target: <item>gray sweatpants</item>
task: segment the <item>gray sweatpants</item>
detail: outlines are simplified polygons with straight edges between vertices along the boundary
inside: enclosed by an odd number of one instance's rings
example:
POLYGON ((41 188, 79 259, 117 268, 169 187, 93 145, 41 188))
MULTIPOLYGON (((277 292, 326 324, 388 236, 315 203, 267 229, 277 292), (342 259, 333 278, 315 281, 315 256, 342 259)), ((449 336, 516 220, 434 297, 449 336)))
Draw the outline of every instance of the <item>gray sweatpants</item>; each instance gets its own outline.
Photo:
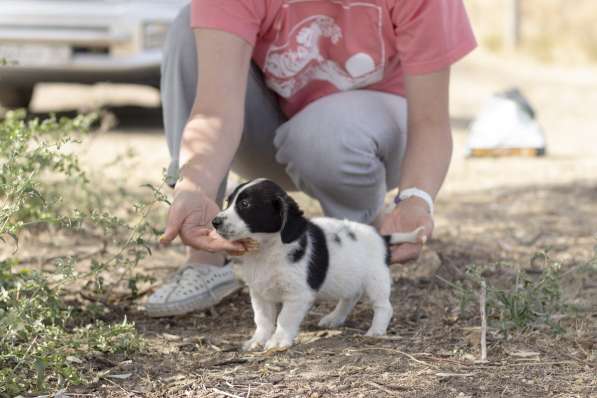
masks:
MULTIPOLYGON (((406 102, 404 98, 393 94, 364 90, 348 91, 327 96, 312 103, 289 120, 282 114, 274 94, 266 85, 258 68, 254 64, 250 70, 246 99, 246 114, 242 139, 231 168, 244 178, 264 177, 272 179, 289 190, 298 189, 319 200, 326 215, 370 224, 382 210, 385 193, 399 184, 399 167, 406 145, 406 102)), ((194 100, 197 77, 197 59, 194 36, 190 27, 188 6, 181 11, 171 27, 164 50, 161 87, 166 137, 172 161, 168 170, 169 177, 176 181, 182 132, 189 117, 194 100)))

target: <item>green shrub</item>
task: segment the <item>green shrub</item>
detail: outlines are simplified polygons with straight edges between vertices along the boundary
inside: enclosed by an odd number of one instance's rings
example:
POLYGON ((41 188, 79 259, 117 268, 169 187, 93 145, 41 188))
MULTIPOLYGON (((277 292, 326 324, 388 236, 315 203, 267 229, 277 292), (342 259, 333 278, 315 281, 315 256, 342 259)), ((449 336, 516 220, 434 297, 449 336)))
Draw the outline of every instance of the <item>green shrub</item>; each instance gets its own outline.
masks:
POLYGON ((125 320, 112 325, 96 318, 107 311, 104 306, 115 284, 124 284, 130 288, 132 300, 138 293, 137 283, 151 278, 135 272, 136 265, 151 252, 151 246, 159 232, 147 218, 156 203, 167 201, 160 189, 150 186, 150 200, 143 200, 122 188, 118 188, 119 205, 127 210, 112 208, 105 204, 108 193, 97 188, 82 169, 72 147, 81 141, 96 119, 95 115, 83 115, 72 119, 51 117, 42 121, 36 119, 28 120, 24 111, 8 112, 0 127, 0 248, 0 299, 0 396, 12 396, 25 393, 41 393, 91 381, 95 376, 89 362, 98 353, 126 356, 141 349, 143 344, 133 325, 125 320), (44 272, 35 269, 20 257, 19 244, 25 231, 30 236, 44 231, 53 234, 88 234, 102 243, 100 249, 89 258, 68 252, 53 259, 54 272, 44 272), (72 286, 88 286, 86 298, 92 300, 90 306, 72 298, 72 286), (118 280, 107 286, 104 275, 116 267, 126 270, 118 280), (80 271, 78 266, 85 261, 90 262, 89 271, 80 271))
POLYGON ((11 396, 28 391, 42 392, 48 389, 83 383, 93 375, 88 372, 84 372, 86 359, 95 352, 110 354, 122 353, 126 355, 141 349, 142 342, 132 324, 125 321, 118 324, 112 325, 99 321, 81 325, 76 309, 64 303, 60 294, 61 290, 51 288, 43 273, 27 270, 15 271, 8 260, 0 264, 0 274, 2 279, 0 290, 0 329, 4 331, 0 341, 0 394, 11 396))
MULTIPOLYGON (((486 306, 489 323, 505 334, 515 330, 522 331, 547 326, 554 332, 559 332, 563 330, 558 320, 562 314, 574 312, 577 308, 565 302, 563 294, 562 280, 566 273, 562 271, 561 264, 550 257, 547 252, 542 251, 535 254, 531 260, 538 270, 538 275, 530 274, 520 267, 515 267, 509 264, 501 263, 484 266, 471 265, 467 268, 464 280, 452 283, 442 278, 439 278, 452 288, 455 296, 460 304, 460 313, 468 312, 478 314, 478 303, 481 281, 486 279, 483 275, 485 271, 500 268, 507 270, 513 270, 513 276, 509 278, 500 285, 496 280, 490 282, 486 280, 487 288, 486 306)), ((586 266, 593 268, 597 258, 597 248, 596 255, 586 266)))

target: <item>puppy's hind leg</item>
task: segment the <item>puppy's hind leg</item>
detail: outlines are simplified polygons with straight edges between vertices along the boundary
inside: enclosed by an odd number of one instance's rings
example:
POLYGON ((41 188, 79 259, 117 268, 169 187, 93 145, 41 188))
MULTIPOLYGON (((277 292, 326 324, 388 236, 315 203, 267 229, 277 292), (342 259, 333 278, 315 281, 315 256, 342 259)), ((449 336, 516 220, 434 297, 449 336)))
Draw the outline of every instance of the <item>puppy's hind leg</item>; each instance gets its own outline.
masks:
POLYGON ((390 301, 391 287, 391 277, 388 270, 376 278, 370 278, 367 282, 365 289, 367 295, 372 305, 374 312, 372 323, 366 335, 367 336, 381 336, 385 335, 393 313, 393 308, 390 301))
POLYGON ((330 313, 325 316, 320 320, 318 325, 321 327, 328 327, 333 328, 344 324, 348 315, 349 315, 353 308, 360 298, 360 294, 350 298, 344 298, 340 300, 334 310, 330 313))

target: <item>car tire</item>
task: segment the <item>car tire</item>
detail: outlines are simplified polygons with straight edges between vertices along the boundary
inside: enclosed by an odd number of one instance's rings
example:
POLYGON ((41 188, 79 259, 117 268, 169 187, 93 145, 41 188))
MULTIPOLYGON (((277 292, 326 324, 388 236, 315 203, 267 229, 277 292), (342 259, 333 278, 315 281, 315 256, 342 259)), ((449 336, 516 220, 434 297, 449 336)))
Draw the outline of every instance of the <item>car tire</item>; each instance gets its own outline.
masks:
POLYGON ((33 92, 34 87, 5 87, 0 89, 0 107, 7 109, 24 108, 28 108, 30 102, 32 98, 33 92))

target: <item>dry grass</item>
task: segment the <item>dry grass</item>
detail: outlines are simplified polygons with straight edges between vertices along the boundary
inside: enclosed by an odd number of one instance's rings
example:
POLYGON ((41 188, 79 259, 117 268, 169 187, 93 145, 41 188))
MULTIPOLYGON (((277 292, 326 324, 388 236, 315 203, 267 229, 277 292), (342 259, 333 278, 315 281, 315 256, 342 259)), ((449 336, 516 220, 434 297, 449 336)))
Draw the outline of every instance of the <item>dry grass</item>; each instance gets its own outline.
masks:
MULTIPOLYGON (((69 392, 101 397, 368 397, 372 396, 431 397, 481 396, 528 397, 590 397, 597 393, 597 382, 594 377, 597 367, 597 288, 595 272, 582 271, 578 266, 592 257, 595 240, 592 216, 597 213, 597 190, 594 184, 574 184, 553 186, 530 186, 525 189, 510 188, 492 192, 462 193, 444 197, 438 205, 442 213, 437 234, 415 265, 393 267, 394 287, 392 298, 396 312, 386 339, 362 337, 373 316, 368 305, 360 303, 352 313, 346 326, 335 330, 319 330, 316 325, 319 318, 333 308, 330 303, 317 304, 304 322, 299 344, 288 351, 275 353, 243 353, 238 348, 253 330, 251 305, 246 290, 233 295, 213 311, 175 318, 153 319, 146 318, 137 304, 128 302, 115 305, 106 320, 119 320, 126 314, 147 342, 146 350, 126 361, 93 353, 82 360, 101 377, 96 383, 80 388, 69 388, 69 392), (532 253, 547 247, 568 273, 561 280, 565 301, 583 308, 577 316, 573 311, 553 315, 564 331, 555 332, 545 325, 505 335, 491 321, 487 336, 487 363, 480 363, 480 319, 477 302, 461 312, 458 296, 444 281, 455 283, 462 280, 469 264, 488 264, 483 275, 490 286, 509 286, 517 266, 534 276, 545 270, 529 260, 532 253), (571 193, 577 199, 574 207, 566 206, 571 193)), ((161 278, 174 268, 161 266, 179 257, 182 247, 160 250, 140 269, 161 278)), ((57 237, 35 236, 29 241, 38 252, 50 253, 57 237)), ((60 250, 73 250, 84 242, 82 238, 74 242, 61 241, 60 250)))
MULTIPOLYGON (((594 20, 597 16, 597 3, 592 0, 579 0, 572 2, 565 0, 522 0, 522 41, 520 51, 544 62, 569 65, 579 65, 597 62, 597 25, 594 20)), ((506 28, 507 14, 510 1, 498 0, 467 0, 466 4, 481 45, 493 51, 502 52, 505 43, 504 32, 506 28)))

